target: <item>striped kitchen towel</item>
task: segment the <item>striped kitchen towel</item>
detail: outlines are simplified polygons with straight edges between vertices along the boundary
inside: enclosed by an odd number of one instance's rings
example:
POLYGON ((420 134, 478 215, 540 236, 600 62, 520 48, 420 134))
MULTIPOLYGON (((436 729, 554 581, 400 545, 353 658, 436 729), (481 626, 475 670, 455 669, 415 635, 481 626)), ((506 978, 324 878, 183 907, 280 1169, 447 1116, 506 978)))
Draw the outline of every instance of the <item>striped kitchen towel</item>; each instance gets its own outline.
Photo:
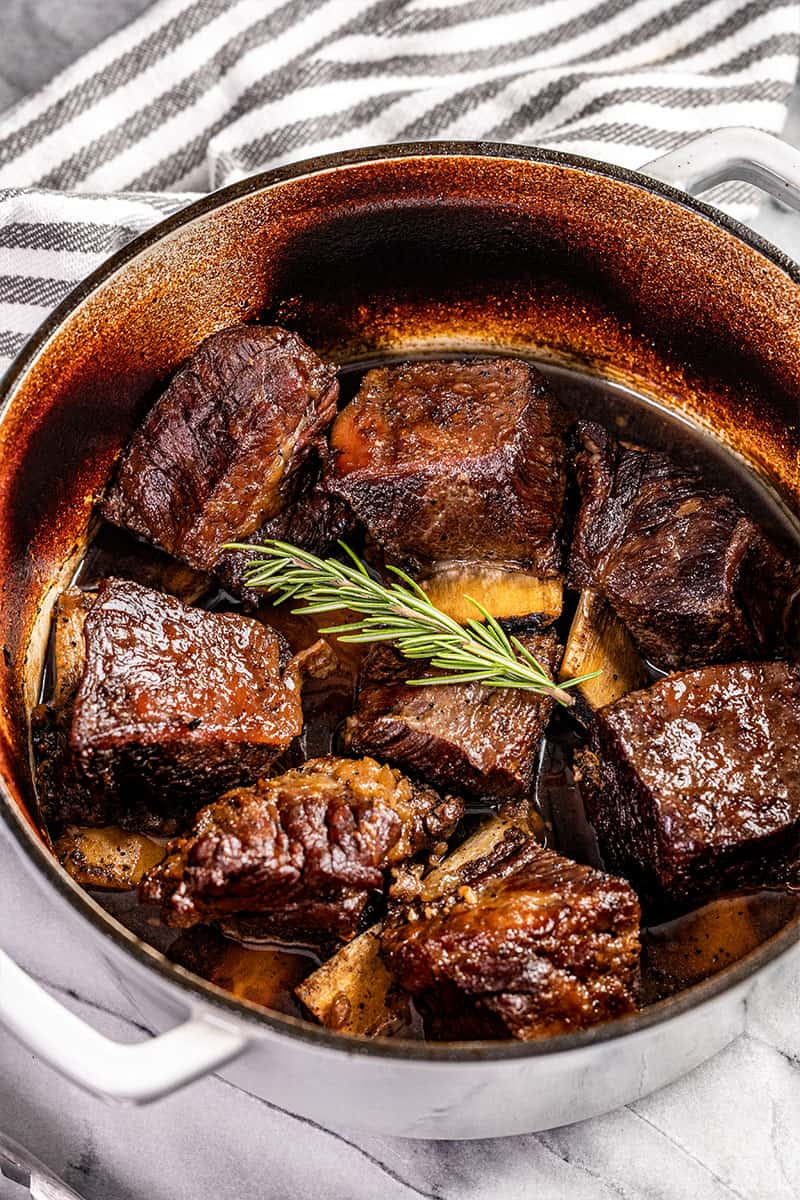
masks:
MULTIPOLYGON (((633 167, 710 129, 745 124, 779 133, 797 70, 800 41, 799 0, 390 0, 158 0, 144 15, 0 117, 0 370, 6 365, 47 313, 83 276, 124 242, 196 195, 268 167, 324 152, 384 142, 442 138, 511 141, 565 149, 633 167)), ((722 201, 742 202, 741 186, 729 185, 722 201)))

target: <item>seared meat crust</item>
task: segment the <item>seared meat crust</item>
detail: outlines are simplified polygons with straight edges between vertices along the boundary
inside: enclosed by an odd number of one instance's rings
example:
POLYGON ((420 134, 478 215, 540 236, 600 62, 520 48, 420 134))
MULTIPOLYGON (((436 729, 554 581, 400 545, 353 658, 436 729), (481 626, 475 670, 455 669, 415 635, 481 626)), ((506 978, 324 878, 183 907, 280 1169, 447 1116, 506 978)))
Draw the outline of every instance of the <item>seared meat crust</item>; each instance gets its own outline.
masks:
POLYGON ((263 929, 290 935, 332 933, 346 938, 354 933, 370 891, 382 887, 385 870, 448 836, 464 810, 461 800, 451 797, 441 798, 431 787, 413 784, 400 773, 369 758, 354 760, 326 757, 309 762, 272 780, 261 780, 253 787, 231 791, 198 813, 191 835, 172 842, 166 860, 146 876, 139 891, 144 900, 161 903, 164 922, 182 927, 230 914, 245 914, 252 934, 255 914, 261 914, 263 929))
POLYGON ((463 361, 415 362, 368 371, 354 400, 337 416, 330 438, 335 460, 329 488, 346 500, 388 560, 420 572, 446 560, 489 561, 521 566, 545 577, 558 574, 561 564, 560 535, 565 489, 565 417, 541 374, 520 360, 490 359, 463 361))
POLYGON ((382 939, 383 958, 400 985, 414 996, 424 1015, 427 1035, 439 1039, 512 1036, 524 1040, 575 1030, 634 1011, 638 978, 639 944, 639 906, 634 891, 622 880, 570 861, 529 839, 520 847, 511 842, 507 858, 496 861, 489 873, 434 903, 413 906, 390 917, 382 939))
MULTIPOLYGON (((274 539, 297 546, 321 557, 326 557, 336 546, 337 540, 343 537, 352 523, 352 515, 344 501, 327 490, 323 476, 328 457, 327 444, 320 440, 306 465, 295 476, 296 485, 292 498, 287 501, 284 508, 242 541, 257 546, 274 539)), ((225 551, 220 557, 215 568, 215 576, 230 594, 254 607, 264 594, 258 590, 248 587, 245 582, 245 568, 251 558, 246 551, 225 551)))
POLYGON ((204 340, 177 373, 132 437, 101 510, 106 519, 134 531, 199 570, 213 570, 225 542, 245 538, 284 507, 289 480, 335 413, 338 390, 335 369, 318 358, 297 335, 279 328, 241 325, 219 331, 204 340))
POLYGON ((643 656, 664 670, 766 655, 788 639, 798 570, 786 560, 729 495, 709 487, 698 473, 679 467, 662 453, 620 446, 601 426, 586 423, 578 427, 584 449, 576 460, 582 502, 572 547, 570 570, 573 584, 600 593, 630 630, 643 656))
POLYGON ((669 677, 598 711, 593 750, 577 755, 581 791, 607 861, 633 880, 643 894, 667 900, 671 906, 689 907, 700 898, 727 889, 780 882, 800 871, 800 668, 781 663, 745 663, 704 668, 669 677))
MULTIPOLYGON (((356 710, 346 725, 345 740, 355 754, 371 754, 414 772, 440 787, 462 790, 474 796, 507 796, 528 794, 532 788, 543 734, 554 704, 550 697, 511 689, 488 688, 478 683, 410 687, 405 681, 435 674, 427 664, 406 659, 390 648, 378 647, 368 655, 361 672, 356 710)), ((553 632, 521 636, 524 645, 555 674, 561 650, 553 632)))
POLYGON ((74 700, 69 736, 71 767, 79 787, 51 800, 59 820, 87 824, 120 824, 127 828, 170 831, 189 805, 236 784, 257 778, 303 729, 299 682, 293 671, 280 672, 286 645, 268 626, 235 614, 219 614, 186 607, 178 600, 128 581, 106 580, 84 620, 85 663, 74 700))

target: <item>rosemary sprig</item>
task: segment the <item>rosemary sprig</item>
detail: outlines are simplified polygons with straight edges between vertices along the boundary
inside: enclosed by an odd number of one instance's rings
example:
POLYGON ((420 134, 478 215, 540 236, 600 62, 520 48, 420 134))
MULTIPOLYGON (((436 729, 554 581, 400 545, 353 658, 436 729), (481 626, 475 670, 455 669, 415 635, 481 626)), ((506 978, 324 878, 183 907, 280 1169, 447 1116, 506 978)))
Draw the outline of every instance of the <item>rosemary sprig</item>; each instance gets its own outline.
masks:
POLYGON ((407 681, 411 685, 422 686, 476 681, 490 687, 514 688, 549 695, 564 706, 575 703, 568 690, 601 673, 597 671, 557 684, 517 637, 508 635, 480 602, 466 596, 482 619, 472 618, 463 627, 433 605, 419 585, 397 566, 388 568, 397 578, 386 586, 371 576, 363 562, 344 542, 339 543, 351 562, 324 559, 276 539, 261 545, 229 543, 224 549, 245 551, 258 556, 245 565, 245 583, 270 593, 278 604, 297 598, 304 603, 295 613, 310 614, 346 609, 361 615, 359 619, 319 629, 322 634, 333 634, 346 643, 392 642, 407 659, 427 659, 434 668, 450 674, 407 681))

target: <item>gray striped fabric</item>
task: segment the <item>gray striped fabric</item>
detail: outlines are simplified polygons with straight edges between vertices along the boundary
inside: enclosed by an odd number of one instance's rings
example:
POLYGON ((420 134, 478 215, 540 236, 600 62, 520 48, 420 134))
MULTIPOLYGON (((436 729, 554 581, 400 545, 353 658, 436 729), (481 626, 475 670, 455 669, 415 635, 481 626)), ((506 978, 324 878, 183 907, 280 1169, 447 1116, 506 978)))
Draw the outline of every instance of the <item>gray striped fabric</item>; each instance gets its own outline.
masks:
MULTIPOLYGON (((505 140, 567 149, 633 167, 707 130, 740 123, 780 131, 800 52, 800 3, 792 0, 457 0, 159 0, 142 18, 98 47, 0 119, 0 369, 14 356, 46 314, 84 275, 130 238, 198 194, 267 167, 329 151, 384 142, 435 138, 505 140)), ((746 190, 733 186, 720 198, 733 206, 747 201, 746 190)))

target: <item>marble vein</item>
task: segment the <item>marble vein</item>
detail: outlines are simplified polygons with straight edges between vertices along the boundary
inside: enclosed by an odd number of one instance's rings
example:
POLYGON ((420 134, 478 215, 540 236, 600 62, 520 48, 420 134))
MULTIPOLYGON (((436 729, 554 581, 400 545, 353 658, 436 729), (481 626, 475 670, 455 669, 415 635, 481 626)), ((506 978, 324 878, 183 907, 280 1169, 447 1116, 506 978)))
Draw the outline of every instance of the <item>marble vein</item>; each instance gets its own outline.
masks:
POLYGON ((720 1177, 710 1166, 695 1155, 677 1139, 671 1136, 662 1128, 637 1111, 634 1106, 629 1106, 629 1110, 640 1120, 644 1122, 652 1128, 662 1137, 678 1150, 681 1154, 692 1161, 705 1172, 728 1193, 740 1200, 747 1200, 749 1199, 736 1189, 728 1182, 720 1177))
POLYGON ((567 1153, 559 1151, 552 1143, 547 1133, 541 1133, 537 1135, 537 1140, 550 1152, 574 1170, 600 1183, 615 1196, 620 1197, 620 1200, 626 1200, 627 1192, 621 1189, 617 1183, 608 1178, 603 1178, 602 1174, 595 1170, 591 1169, 584 1164, 574 1162, 567 1153))
POLYGON ((441 1193, 424 1191, 417 1187, 399 1174, 386 1163, 372 1154, 362 1146, 338 1132, 328 1128, 311 1119, 290 1111, 218 1076, 217 1077, 222 1084, 258 1105, 263 1106, 295 1121, 310 1129, 329 1137, 347 1147, 397 1184, 425 1200, 441 1200, 441 1193))

